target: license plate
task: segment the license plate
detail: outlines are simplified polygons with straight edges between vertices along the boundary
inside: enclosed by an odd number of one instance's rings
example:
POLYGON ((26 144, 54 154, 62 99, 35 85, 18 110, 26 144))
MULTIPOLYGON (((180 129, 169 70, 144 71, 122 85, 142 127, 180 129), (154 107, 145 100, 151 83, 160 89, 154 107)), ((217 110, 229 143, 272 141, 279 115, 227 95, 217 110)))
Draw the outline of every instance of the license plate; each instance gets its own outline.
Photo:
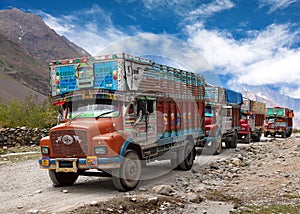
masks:
POLYGON ((77 158, 69 158, 67 159, 57 159, 55 160, 56 164, 56 172, 77 172, 77 158))
POLYGON ((41 165, 45 167, 48 167, 50 162, 49 163, 49 159, 42 159, 41 165))

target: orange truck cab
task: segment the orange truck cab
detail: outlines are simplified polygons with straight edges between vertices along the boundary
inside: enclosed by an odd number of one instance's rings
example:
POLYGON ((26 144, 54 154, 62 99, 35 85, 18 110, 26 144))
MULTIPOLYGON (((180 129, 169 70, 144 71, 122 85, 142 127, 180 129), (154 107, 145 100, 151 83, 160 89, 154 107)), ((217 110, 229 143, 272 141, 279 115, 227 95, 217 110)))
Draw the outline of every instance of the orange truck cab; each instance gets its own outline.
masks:
POLYGON ((42 138, 40 142, 42 156, 39 161, 40 167, 49 171, 50 178, 55 186, 61 186, 72 185, 80 175, 112 176, 114 187, 122 192, 134 189, 140 180, 143 166, 153 160, 170 160, 172 167, 184 170, 188 170, 192 168, 196 154, 195 149, 196 140, 203 138, 204 102, 204 78, 200 75, 158 64, 151 60, 125 54, 114 54, 94 57, 52 61, 50 65, 51 89, 51 99, 53 104, 61 107, 59 114, 59 124, 50 129, 49 136, 42 138))

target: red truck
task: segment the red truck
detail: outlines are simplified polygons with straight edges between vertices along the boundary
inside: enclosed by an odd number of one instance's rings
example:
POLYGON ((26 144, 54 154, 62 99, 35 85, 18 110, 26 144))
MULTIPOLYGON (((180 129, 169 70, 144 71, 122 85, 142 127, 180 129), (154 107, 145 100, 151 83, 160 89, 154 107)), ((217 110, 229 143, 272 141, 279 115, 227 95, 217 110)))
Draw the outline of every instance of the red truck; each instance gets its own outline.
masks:
POLYGON ((265 116, 266 108, 266 104, 262 102, 255 101, 244 97, 244 101, 242 106, 241 109, 241 113, 240 130, 238 136, 239 141, 249 143, 252 141, 259 142, 262 134, 263 132, 265 116))
POLYGON ((264 126, 264 136, 266 137, 270 135, 273 137, 276 137, 276 135, 279 135, 283 138, 289 137, 292 135, 293 125, 293 121, 294 113, 292 109, 277 106, 273 107, 267 108, 266 117, 266 122, 264 126))
POLYGON ((207 143, 211 148, 213 154, 220 154, 222 147, 222 142, 225 142, 226 148, 236 148, 237 146, 238 133, 240 128, 240 108, 243 101, 243 98, 241 93, 225 88, 210 86, 205 87, 205 102, 206 100, 205 109, 205 134, 204 141, 199 146, 203 146, 207 143))
POLYGON ((132 190, 137 186, 141 176, 143 165, 155 160, 169 160, 174 167, 184 170, 190 170, 193 165, 196 153, 195 148, 195 142, 200 139, 203 134, 205 82, 203 76, 155 63, 154 61, 126 54, 114 54, 85 58, 58 60, 50 62, 51 92, 51 98, 53 105, 61 107, 59 124, 50 129, 49 136, 42 138, 40 142, 42 156, 39 161, 40 167, 49 171, 49 175, 54 185, 59 186, 72 185, 80 175, 91 176, 111 176, 116 189, 123 191, 132 190))

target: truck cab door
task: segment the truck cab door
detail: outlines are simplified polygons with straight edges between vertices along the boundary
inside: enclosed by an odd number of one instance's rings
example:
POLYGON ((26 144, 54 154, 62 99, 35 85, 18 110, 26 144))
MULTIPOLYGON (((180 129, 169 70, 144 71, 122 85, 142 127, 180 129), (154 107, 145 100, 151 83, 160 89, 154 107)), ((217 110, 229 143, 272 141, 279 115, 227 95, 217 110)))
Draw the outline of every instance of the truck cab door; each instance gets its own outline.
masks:
POLYGON ((221 106, 221 108, 219 112, 218 120, 220 125, 221 131, 222 133, 226 133, 227 131, 232 129, 232 119, 233 121, 232 114, 232 106, 221 106))
POLYGON ((140 143, 147 144, 152 142, 157 139, 156 118, 156 113, 155 109, 156 103, 155 99, 147 99, 144 97, 137 97, 134 102, 132 102, 127 106, 127 110, 124 117, 124 128, 127 128, 130 132, 130 137, 134 139, 135 142, 140 143))

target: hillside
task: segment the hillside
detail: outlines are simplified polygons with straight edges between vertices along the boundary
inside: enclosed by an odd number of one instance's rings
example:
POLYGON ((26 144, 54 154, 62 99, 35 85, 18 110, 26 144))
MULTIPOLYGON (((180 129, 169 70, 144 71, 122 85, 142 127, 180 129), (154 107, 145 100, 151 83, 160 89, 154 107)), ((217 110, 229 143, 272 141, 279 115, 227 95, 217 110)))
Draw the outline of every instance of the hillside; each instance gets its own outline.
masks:
POLYGON ((29 93, 38 95, 41 100, 47 97, 49 93, 49 82, 48 65, 49 61, 55 59, 80 57, 89 55, 86 51, 67 40, 66 38, 59 35, 53 30, 48 27, 41 18, 35 15, 26 13, 14 8, 11 10, 0 10, 0 80, 1 100, 8 101, 14 99, 19 99, 28 95, 29 93))

